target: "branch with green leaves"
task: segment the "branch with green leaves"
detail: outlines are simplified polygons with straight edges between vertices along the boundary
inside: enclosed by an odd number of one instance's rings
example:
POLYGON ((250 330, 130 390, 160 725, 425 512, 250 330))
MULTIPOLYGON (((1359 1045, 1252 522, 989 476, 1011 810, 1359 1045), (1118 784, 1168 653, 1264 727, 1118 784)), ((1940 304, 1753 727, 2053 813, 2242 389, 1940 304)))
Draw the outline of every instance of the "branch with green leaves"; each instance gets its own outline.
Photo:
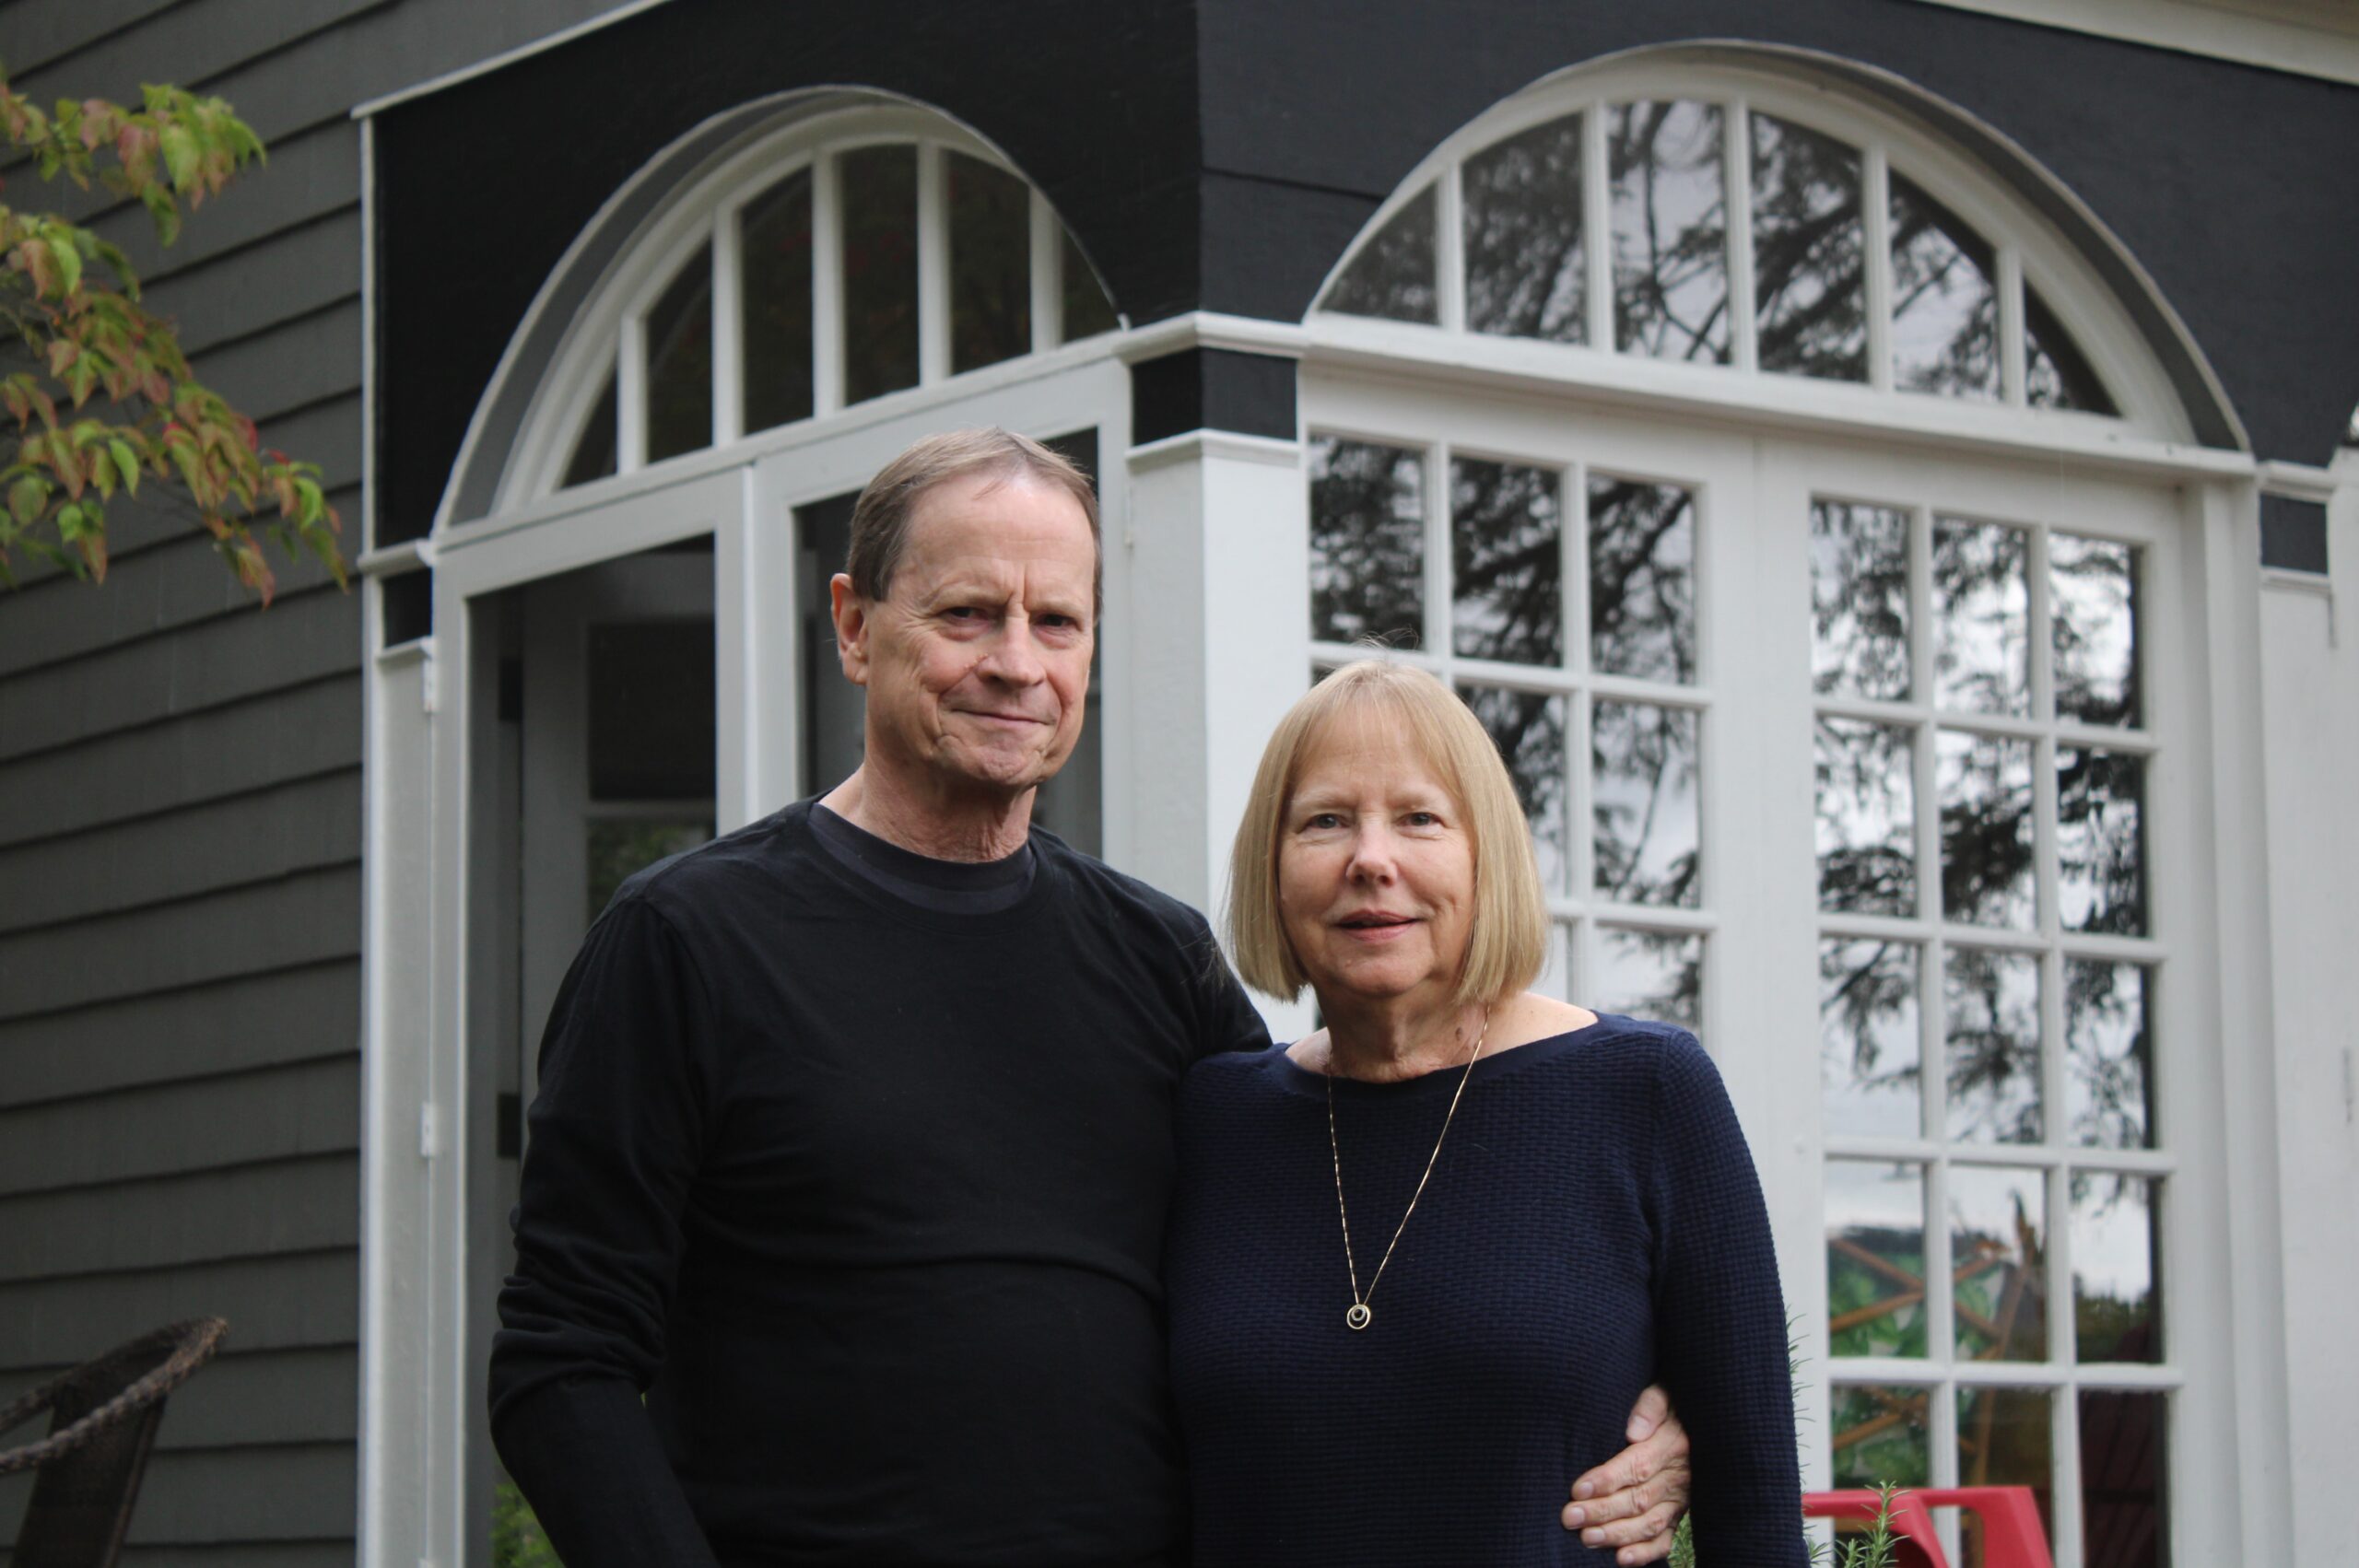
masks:
MULTIPOLYGON (((0 473, 0 579, 14 584, 13 553, 19 551, 91 581, 104 579, 108 562, 106 506, 119 494, 136 498, 144 483, 168 504, 191 509, 241 581, 268 603, 276 587, 261 539, 272 539, 291 560, 310 553, 342 584, 347 570, 335 541, 340 519, 325 500, 317 466, 261 447, 256 424, 194 376, 172 323, 144 308, 135 270, 121 248, 80 224, 0 203, 0 407, 15 421, 16 440, 0 473)), ((138 110, 100 99, 61 100, 46 112, 0 77, 0 132, 42 180, 103 190, 144 206, 163 246, 177 240, 182 219, 250 163, 265 161, 264 146, 222 99, 147 85, 138 110)))

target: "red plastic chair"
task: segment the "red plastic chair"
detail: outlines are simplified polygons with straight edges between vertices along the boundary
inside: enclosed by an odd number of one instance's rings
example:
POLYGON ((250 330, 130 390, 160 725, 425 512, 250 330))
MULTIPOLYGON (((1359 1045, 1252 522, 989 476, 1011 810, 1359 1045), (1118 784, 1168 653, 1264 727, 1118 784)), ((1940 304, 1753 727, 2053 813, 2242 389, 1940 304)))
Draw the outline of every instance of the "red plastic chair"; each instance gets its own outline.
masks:
MULTIPOLYGON (((1976 1513, 1981 1523, 1985 1568, 2054 1568, 2032 1490, 2025 1486, 1976 1486, 1946 1489, 1906 1489, 1895 1492, 1889 1527, 1897 1539, 1896 1568, 1948 1568, 1929 1509, 1955 1505, 1976 1513)), ((1878 1492, 1865 1489, 1804 1494, 1804 1515, 1872 1522, 1881 1505, 1878 1492)))

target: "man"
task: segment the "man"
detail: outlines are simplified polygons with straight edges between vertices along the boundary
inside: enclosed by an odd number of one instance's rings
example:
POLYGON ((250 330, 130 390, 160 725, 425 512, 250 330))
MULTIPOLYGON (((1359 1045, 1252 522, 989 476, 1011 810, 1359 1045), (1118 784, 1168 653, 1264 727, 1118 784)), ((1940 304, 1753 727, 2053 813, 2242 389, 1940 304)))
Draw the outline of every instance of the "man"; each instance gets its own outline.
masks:
MULTIPOLYGON (((848 568, 830 587, 842 667, 866 691, 865 760, 835 790, 631 878, 592 930, 551 1011, 490 1380, 494 1439, 568 1564, 1168 1564, 1185 1536, 1183 1481, 1166 1401, 1158 1267, 1172 1173, 1171 1100, 1186 1067, 1205 1053, 1266 1046, 1262 1027, 1194 911, 1030 828, 1032 800, 1078 739, 1100 597, 1097 518, 1087 479, 1041 446, 998 430, 924 439, 880 472, 857 502, 848 568)), ((1659 1536, 1684 1486, 1684 1436, 1669 1422, 1567 1511, 1620 1540, 1659 1536)))

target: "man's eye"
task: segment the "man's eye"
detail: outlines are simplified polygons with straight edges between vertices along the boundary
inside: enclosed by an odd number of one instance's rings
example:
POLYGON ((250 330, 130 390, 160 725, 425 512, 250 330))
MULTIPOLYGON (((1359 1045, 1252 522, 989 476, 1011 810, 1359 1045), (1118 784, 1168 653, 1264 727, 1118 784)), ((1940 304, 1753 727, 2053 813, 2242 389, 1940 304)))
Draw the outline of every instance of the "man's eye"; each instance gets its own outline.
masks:
POLYGON ((953 619, 968 620, 980 618, 983 614, 980 607, 962 605, 950 607, 944 612, 946 617, 953 619))

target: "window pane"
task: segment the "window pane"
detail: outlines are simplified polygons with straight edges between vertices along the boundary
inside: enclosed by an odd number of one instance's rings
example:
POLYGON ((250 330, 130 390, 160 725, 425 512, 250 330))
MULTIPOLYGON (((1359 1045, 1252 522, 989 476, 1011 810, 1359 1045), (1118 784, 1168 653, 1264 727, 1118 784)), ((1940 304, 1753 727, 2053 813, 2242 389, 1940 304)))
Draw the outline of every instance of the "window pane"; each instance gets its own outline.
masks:
POLYGON ((2166 1548, 2167 1402, 2163 1393, 2084 1390, 2078 1397, 2084 1568, 2160 1568, 2170 1560, 2166 1548))
MULTIPOLYGON (((2048 1390, 1994 1387, 1957 1389, 1957 1465, 1961 1486, 2023 1485, 2032 1489, 2045 1539, 2053 1540, 2052 1484, 2052 1395, 2048 1390)), ((1956 1568, 1989 1568, 1978 1514, 1961 1509, 1959 1522, 1961 1551, 1956 1568)))
POLYGON ((846 402, 851 404, 916 385, 919 380, 918 283, 916 247, 916 147, 907 145, 863 147, 840 155, 846 402))
POLYGON ((1422 456, 1414 451, 1316 436, 1310 441, 1312 638, 1347 643, 1368 637, 1413 648, 1422 639, 1425 539, 1422 456))
POLYGON ((1979 235, 1906 179, 1895 172, 1890 179, 1893 315, 1892 334, 1895 385, 1905 390, 1992 400, 2001 395, 1994 255, 1979 235))
POLYGON ((655 861, 691 849, 713 837, 714 823, 705 818, 653 820, 629 819, 591 819, 587 825, 587 920, 594 922, 625 880, 655 861))
POLYGON ((1562 531, 1558 496, 1559 475, 1555 470, 1461 459, 1452 463, 1453 648, 1460 656, 1555 666, 1563 663, 1562 531))
POLYGON ((1640 102, 1614 106, 1608 112, 1616 346, 1625 351, 1676 359, 1729 362, 1725 183, 1720 108, 1717 105, 1684 101, 1640 102))
POLYGON ((1332 311, 1426 323, 1438 322, 1436 250, 1438 197, 1430 186, 1407 202, 1362 249, 1325 295, 1324 308, 1332 311))
POLYGON ((1581 121, 1577 114, 1527 131, 1466 160, 1461 170, 1467 328, 1474 332, 1577 343, 1584 341, 1584 282, 1581 121))
POLYGON ((2020 530, 1937 517, 1933 530, 1933 604, 1936 626, 1935 702, 1942 707, 1979 712, 2025 716, 2029 709, 2027 535, 2020 530))
POLYGON ((1062 239, 1062 329, 1060 341, 1069 343, 1115 329, 1121 322, 1093 268, 1069 231, 1062 239))
POLYGON ((1906 699, 1910 692, 1909 608, 1909 517, 1904 510, 1861 504, 1816 499, 1812 513, 1813 665, 1814 691, 1891 700, 1906 699))
POLYGON ((1954 946, 1946 954, 1943 1004, 1948 1135, 1954 1139, 1990 1142, 2037 1142, 2042 1136, 2039 1015, 2039 963, 2036 955, 1954 946))
POLYGON ((1694 495, 1684 487, 1592 475, 1589 482, 1590 652, 1596 669, 1603 673, 1679 683, 1692 682, 1696 673, 1695 579, 1696 547, 1694 495))
POLYGON ((1629 903, 1692 907, 1699 902, 1698 871, 1697 715, 1690 710, 1600 699, 1592 707, 1591 737, 1593 845, 1597 892, 1603 897, 1629 903))
POLYGON ((1921 951, 1918 944, 1877 940, 1826 940, 1819 948, 1820 1033, 1825 1131, 1832 1136, 1919 1137, 1922 1131, 1919 1023, 1918 999, 1921 951))
POLYGON ((2118 413, 2100 380, 2071 335, 2037 292, 2026 285, 2025 291, 2025 321, 2026 397, 2030 406, 2063 408, 2111 415, 2118 413))
POLYGON ((1833 911, 1911 916, 1918 912, 1911 735, 1909 728, 1822 715, 1816 724, 1817 846, 1820 908, 1833 911))
POLYGON ((1597 974, 1590 988, 1591 1006, 1597 1010, 1662 1021, 1693 1030, 1700 1029, 1701 981, 1704 939, 1699 936, 1606 928, 1599 930, 1594 946, 1597 974))
POLYGON ((1832 1486, 1841 1490, 1868 1489, 1885 1483, 1905 1487, 1926 1487, 1931 1481, 1929 1391, 1907 1387, 1838 1385, 1832 1391, 1832 1486))
POLYGON ((1825 1166, 1826 1217, 1830 1353, 1836 1357, 1928 1355, 1925 1271, 1925 1167, 1914 1163, 1829 1160, 1825 1166))
POLYGON ((2130 544, 2057 532, 2049 534, 2048 550, 2057 717, 2095 724, 2135 725, 2140 723, 2138 550, 2130 544))
POLYGON ((1027 353, 1031 346, 1029 252, 1030 193, 1025 182, 1012 173, 963 155, 952 153, 945 156, 949 216, 950 323, 953 373, 962 372, 1027 353))
POLYGON ((559 486, 563 489, 613 475, 617 470, 617 396, 616 377, 610 369, 598 398, 585 420, 559 486))
POLYGON ((2152 1092, 2149 972, 2143 965, 2069 957, 2064 964, 2067 1119, 2072 1142, 2084 1147, 2129 1149, 2152 1146, 2152 1092))
POLYGON ((2026 930, 2036 924, 2032 767, 2032 742, 1944 731, 1938 734, 1936 760, 1941 818, 1942 908, 1946 919, 1971 924, 2026 930))
POLYGON ((708 243, 693 255, 650 309, 645 319, 646 383, 645 451, 650 462, 710 446, 712 439, 711 250, 708 243))
POLYGON ((2060 747, 2057 753, 2059 911, 2066 930, 2141 935, 2146 930, 2142 822, 2144 760, 2139 756, 2060 747))
POLYGON ((714 625, 709 618, 623 623, 593 623, 587 639, 589 795, 593 801, 710 801, 716 792, 716 731, 714 625))
POLYGON ((2071 1176, 2071 1252, 2078 1362, 2084 1363, 2106 1362, 2158 1363, 2163 1359, 2158 1327, 2157 1258, 2160 1218, 2155 1202, 2156 1181, 2149 1177, 2080 1170, 2071 1176))
POLYGON ((1867 380, 1864 256, 1860 158, 1855 147, 1757 112, 1751 117, 1753 219, 1758 363, 1763 369, 1855 381, 1867 380))
POLYGON ((741 327, 745 381, 745 428, 749 434, 810 416, 813 409, 811 172, 797 170, 747 205, 741 216, 744 314, 741 327))
POLYGON ((1543 887, 1552 894, 1565 891, 1570 876, 1565 698, 1491 688, 1461 688, 1460 694, 1482 722, 1507 764, 1532 831, 1533 846, 1543 887))
MULTIPOLYGON (((1952 1165, 1947 1179, 1957 1354, 1967 1359, 2041 1362, 2047 1354, 2046 1213, 2044 1173, 2038 1170, 1952 1165)), ((1989 1478, 1995 1482, 2028 1479, 2012 1474, 1989 1478)))

